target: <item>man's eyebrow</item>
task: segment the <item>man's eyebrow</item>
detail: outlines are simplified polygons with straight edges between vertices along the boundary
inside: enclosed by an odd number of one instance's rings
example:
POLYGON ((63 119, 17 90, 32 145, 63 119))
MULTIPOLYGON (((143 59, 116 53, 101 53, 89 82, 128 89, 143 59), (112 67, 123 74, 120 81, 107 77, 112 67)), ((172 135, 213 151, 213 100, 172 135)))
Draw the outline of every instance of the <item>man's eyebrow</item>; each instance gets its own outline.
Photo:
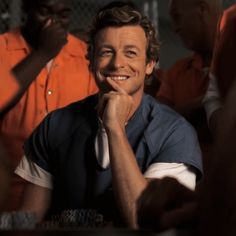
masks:
POLYGON ((107 44, 103 44, 98 47, 96 48, 99 50, 103 49, 104 48, 108 48, 112 49, 113 47, 111 45, 107 44))
POLYGON ((141 50, 135 45, 127 45, 123 48, 128 49, 135 49, 139 51, 141 50))
MULTIPOLYGON (((97 46, 97 50, 100 50, 104 48, 114 49, 112 48, 114 47, 109 44, 104 44, 100 45, 98 48, 97 46)), ((128 50, 126 49, 134 49, 140 51, 140 50, 137 46, 133 45, 126 45, 125 44, 124 49, 128 50)))

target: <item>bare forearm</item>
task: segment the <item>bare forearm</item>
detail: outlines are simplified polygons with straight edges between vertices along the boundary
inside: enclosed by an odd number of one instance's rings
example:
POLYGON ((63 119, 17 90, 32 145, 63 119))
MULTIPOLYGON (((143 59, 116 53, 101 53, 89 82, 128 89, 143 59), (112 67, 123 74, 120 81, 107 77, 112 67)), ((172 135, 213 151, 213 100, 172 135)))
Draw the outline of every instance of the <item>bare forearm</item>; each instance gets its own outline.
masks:
POLYGON ((35 80, 38 75, 42 69, 43 68, 44 68, 50 59, 47 55, 39 50, 35 50, 23 60, 14 67, 12 71, 21 85, 21 86, 25 91, 34 79, 35 80))
POLYGON ((118 206, 121 210, 121 213, 126 223, 130 227, 135 228, 137 227, 136 220, 136 202, 140 195, 147 185, 147 182, 140 171, 138 166, 133 152, 127 139, 126 135, 124 131, 108 131, 108 135, 110 155, 111 166, 112 172, 113 186, 118 206))
POLYGON ((26 212, 30 212, 35 213, 38 222, 40 222, 42 220, 45 215, 47 210, 48 210, 50 204, 51 194, 51 190, 46 188, 41 187, 30 183, 28 183, 25 189, 21 206, 19 210, 20 211, 26 212))
POLYGON ((2 113, 4 114, 12 108, 21 98, 32 82, 36 79, 38 75, 41 71, 46 65, 50 59, 47 55, 45 55, 40 51, 33 51, 32 53, 19 63, 12 69, 12 72, 17 80, 18 80, 20 87, 19 91, 18 92, 9 104, 5 108, 2 113))

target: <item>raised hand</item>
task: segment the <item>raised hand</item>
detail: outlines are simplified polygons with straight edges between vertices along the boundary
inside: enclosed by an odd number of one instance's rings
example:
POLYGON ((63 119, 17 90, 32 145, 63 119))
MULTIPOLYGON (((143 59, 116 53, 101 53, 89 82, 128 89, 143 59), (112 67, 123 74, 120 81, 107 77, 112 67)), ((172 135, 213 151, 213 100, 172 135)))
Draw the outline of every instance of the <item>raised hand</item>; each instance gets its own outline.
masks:
POLYGON ((142 194, 137 204, 138 218, 138 223, 140 227, 150 228, 156 231, 162 231, 167 229, 189 225, 195 221, 197 217, 197 203, 195 193, 188 189, 177 181, 176 179, 168 177, 161 179, 156 179, 151 181, 148 186, 142 194))
POLYGON ((63 28, 59 22, 55 22, 51 19, 49 19, 44 26, 40 34, 38 50, 39 50, 45 54, 46 55, 51 59, 55 57, 59 53, 62 48, 67 42, 67 33, 66 29, 63 28))
POLYGON ((133 99, 121 86, 111 79, 107 77, 107 81, 113 89, 113 90, 107 93, 103 94, 101 98, 100 99, 98 106, 98 113, 102 120, 105 127, 105 128, 110 129, 115 129, 119 128, 124 129, 127 122, 131 116, 132 114, 133 103, 133 99))

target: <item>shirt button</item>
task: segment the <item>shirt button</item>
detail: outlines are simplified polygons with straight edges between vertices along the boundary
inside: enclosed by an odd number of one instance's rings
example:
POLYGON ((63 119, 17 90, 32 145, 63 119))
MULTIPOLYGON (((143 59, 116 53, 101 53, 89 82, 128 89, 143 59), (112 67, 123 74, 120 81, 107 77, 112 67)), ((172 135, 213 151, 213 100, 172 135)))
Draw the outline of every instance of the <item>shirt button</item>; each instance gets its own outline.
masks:
POLYGON ((51 95, 52 93, 52 91, 50 90, 48 90, 48 95, 51 95))

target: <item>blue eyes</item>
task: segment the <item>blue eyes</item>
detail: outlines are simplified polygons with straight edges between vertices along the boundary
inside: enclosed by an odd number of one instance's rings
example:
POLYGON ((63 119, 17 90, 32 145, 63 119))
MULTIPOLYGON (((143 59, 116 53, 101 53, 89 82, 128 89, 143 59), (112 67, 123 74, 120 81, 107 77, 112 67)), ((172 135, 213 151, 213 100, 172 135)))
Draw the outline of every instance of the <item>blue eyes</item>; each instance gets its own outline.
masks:
MULTIPOLYGON (((99 54, 99 56, 104 57, 109 56, 113 56, 111 55, 115 54, 112 50, 109 50, 105 51, 101 51, 99 54)), ((133 57, 137 56, 137 52, 136 51, 128 50, 129 51, 124 51, 124 55, 128 57, 133 57)))
POLYGON ((138 54, 134 51, 128 51, 127 50, 126 55, 132 56, 136 56, 138 54))
POLYGON ((112 55, 112 51, 102 51, 98 54, 101 56, 107 56, 112 55))

